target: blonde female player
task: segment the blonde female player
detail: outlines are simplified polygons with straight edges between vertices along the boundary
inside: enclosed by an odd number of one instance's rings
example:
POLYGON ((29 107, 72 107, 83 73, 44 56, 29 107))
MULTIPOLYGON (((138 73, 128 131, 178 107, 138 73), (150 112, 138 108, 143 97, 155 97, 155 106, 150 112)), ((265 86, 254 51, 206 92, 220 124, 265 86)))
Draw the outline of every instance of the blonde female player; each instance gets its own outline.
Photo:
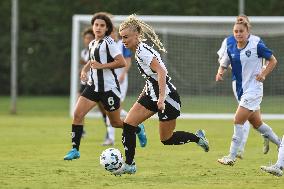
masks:
POLYGON ((209 151, 209 145, 203 130, 198 130, 196 134, 183 131, 174 131, 176 126, 176 119, 180 114, 180 99, 175 87, 171 82, 166 68, 158 52, 143 42, 146 34, 151 40, 160 50, 166 52, 158 37, 150 26, 138 19, 135 15, 130 15, 120 26, 119 31, 122 38, 122 41, 126 48, 129 48, 135 55, 137 65, 141 75, 146 79, 146 84, 136 103, 132 107, 128 113, 124 123, 122 140, 125 150, 125 154, 126 160, 121 169, 120 169, 114 173, 115 175, 128 174, 134 174, 136 171, 136 166, 134 160, 136 144, 135 143, 135 132, 137 125, 149 118, 158 112, 160 140, 165 145, 179 145, 191 142, 195 142, 207 152, 209 151))
MULTIPOLYGON (((244 132, 243 138, 241 142, 240 146, 238 150, 237 157, 241 159, 243 159, 245 146, 246 145, 250 129, 250 126, 249 121, 246 121, 243 126, 243 134, 244 132)), ((229 36, 223 40, 221 47, 218 51, 217 53, 219 57, 218 59, 220 63, 221 60, 222 61, 223 56, 226 54, 227 47, 235 43, 236 41, 234 35, 231 35, 229 36)), ((263 153, 266 154, 268 153, 269 149, 269 140, 266 136, 262 135, 264 140, 263 145, 263 153)), ((232 75, 232 87, 234 95, 237 101, 239 102, 238 96, 236 92, 236 79, 234 75, 232 75)), ((242 18, 247 21, 249 29, 251 27, 250 24, 248 17, 245 15, 239 15, 237 18, 237 19, 242 18)), ((250 39, 254 39, 255 37, 254 35, 250 34, 248 38, 248 42, 250 39)))
MULTIPOLYGON (((126 63, 120 51, 117 47, 113 39, 109 36, 113 29, 113 25, 109 17, 103 13, 98 13, 93 16, 91 22, 95 36, 95 40, 91 41, 89 45, 90 60, 89 63, 91 67, 88 85, 84 90, 78 100, 75 108, 72 126, 72 149, 65 155, 64 160, 71 160, 80 158, 79 148, 83 129, 83 121, 86 114, 99 103, 102 103, 109 119, 113 127, 124 128, 123 122, 120 118, 120 95, 119 86, 114 69, 117 68, 124 67, 126 63)), ((138 127, 135 131, 138 135, 139 140, 142 139, 146 140, 144 129, 144 126, 140 124, 141 127, 138 127)), ((86 77, 86 72, 83 68, 83 73, 81 73, 81 78, 84 78, 84 72, 86 77)), ((84 68, 89 66, 87 64, 84 68)))
POLYGON ((218 162, 225 165, 234 165, 239 147, 243 137, 243 124, 248 120, 253 127, 278 146, 280 145, 280 141, 278 137, 269 126, 262 121, 260 111, 260 104, 262 100, 263 92, 263 82, 268 74, 273 70, 277 63, 276 59, 273 55, 270 49, 268 49, 258 36, 251 36, 249 41, 250 30, 249 23, 244 18, 238 18, 234 25, 233 30, 234 37, 236 41, 229 45, 224 55, 220 61, 219 59, 220 65, 216 77, 216 81, 220 81, 223 80, 223 75, 226 68, 231 65, 233 74, 236 78, 236 91, 239 101, 239 105, 236 111, 234 119, 234 132, 231 143, 230 150, 230 154, 219 159, 218 162), (262 58, 266 59, 269 63, 265 69, 262 69, 262 58))

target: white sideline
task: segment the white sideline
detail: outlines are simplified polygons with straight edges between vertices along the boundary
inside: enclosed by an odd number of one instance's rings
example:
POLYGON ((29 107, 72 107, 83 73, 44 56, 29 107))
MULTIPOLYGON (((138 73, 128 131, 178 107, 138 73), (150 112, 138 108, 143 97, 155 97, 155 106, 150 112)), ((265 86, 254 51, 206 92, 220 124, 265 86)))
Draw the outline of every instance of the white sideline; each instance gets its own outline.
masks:
MULTIPOLYGON (((233 119, 234 115, 235 114, 212 114, 190 113, 182 113, 180 117, 178 118, 183 119, 201 119, 218 120, 228 120, 233 119)), ((265 120, 284 120, 284 115, 282 114, 262 114, 262 118, 265 120)), ((97 118, 101 117, 101 113, 99 112, 91 112, 87 114, 88 119, 89 118, 97 118)), ((150 118, 154 119, 157 119, 157 115, 155 115, 150 118)))

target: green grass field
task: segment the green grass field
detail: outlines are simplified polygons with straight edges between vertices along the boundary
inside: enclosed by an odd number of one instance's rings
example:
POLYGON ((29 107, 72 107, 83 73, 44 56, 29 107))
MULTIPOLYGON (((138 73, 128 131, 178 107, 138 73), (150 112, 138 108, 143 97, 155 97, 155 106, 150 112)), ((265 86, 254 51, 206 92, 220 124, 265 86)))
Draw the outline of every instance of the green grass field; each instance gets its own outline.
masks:
MULTIPOLYGON (((7 108, 9 104, 7 97, 0 97, 0 147, 1 151, 0 162, 0 189, 21 189, 80 188, 84 189, 94 188, 99 189, 104 188, 119 188, 128 189, 133 188, 138 189, 143 188, 152 189, 160 188, 164 189, 181 188, 219 188, 240 188, 284 188, 284 177, 278 178, 261 172, 259 167, 277 159, 277 151, 275 146, 271 144, 271 149, 268 155, 262 155, 262 138, 252 128, 246 148, 245 159, 238 161, 235 166, 231 167, 220 165, 215 161, 220 157, 228 153, 232 132, 232 122, 228 120, 178 120, 177 130, 185 130, 194 132, 200 128, 206 130, 207 136, 210 141, 210 152, 206 153, 194 143, 178 146, 163 146, 159 141, 157 120, 150 120, 145 123, 149 144, 144 150, 138 147, 136 152, 137 174, 133 175, 124 175, 120 177, 115 177, 104 170, 99 164, 99 155, 106 148, 100 145, 103 140, 105 129, 100 119, 86 119, 87 136, 81 141, 81 158, 72 162, 63 160, 63 157, 70 148, 70 129, 71 119, 68 115, 68 101, 67 97, 21 98, 18 105, 19 111, 18 115, 9 115, 7 108)), ((276 133, 282 136, 284 133, 282 120, 265 121, 272 126, 276 133)), ((121 142, 121 130, 116 130, 116 148, 123 150, 121 142)))

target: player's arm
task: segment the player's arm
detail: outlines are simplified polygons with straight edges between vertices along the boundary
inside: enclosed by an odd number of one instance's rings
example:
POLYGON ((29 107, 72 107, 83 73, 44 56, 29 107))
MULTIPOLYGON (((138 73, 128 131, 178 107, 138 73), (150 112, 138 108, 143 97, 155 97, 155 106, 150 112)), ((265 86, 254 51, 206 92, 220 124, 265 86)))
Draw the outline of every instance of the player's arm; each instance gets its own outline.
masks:
POLYGON ((102 64, 96 61, 92 61, 90 62, 90 66, 94 69, 112 69, 121 68, 126 66, 126 63, 124 57, 120 54, 119 54, 115 57, 113 62, 109 62, 106 64, 102 64))
POLYGON ((223 78, 224 74, 227 70, 227 68, 223 66, 219 66, 215 79, 217 81, 223 81, 223 78))
POLYGON ((227 53, 227 51, 226 51, 221 54, 223 55, 219 55, 219 57, 218 61, 220 66, 219 66, 215 79, 217 81, 222 81, 223 79, 224 74, 229 66, 230 66, 230 61, 229 57, 227 53))
POLYGON ((272 71, 275 67, 277 63, 277 62, 276 58, 272 55, 266 62, 266 64, 263 68, 261 72, 261 73, 256 76, 256 80, 262 82, 265 80, 266 76, 268 76, 272 71))
POLYGON ((159 98, 157 104, 159 110, 164 110, 165 108, 165 103, 164 103, 166 96, 165 92, 166 88, 166 80, 167 70, 159 64, 158 60, 154 57, 152 61, 150 66, 152 70, 156 72, 157 73, 159 89, 159 98))
POLYGON ((83 81, 87 81, 87 73, 90 69, 91 68, 90 63, 90 61, 88 61, 83 67, 80 74, 80 79, 83 81))

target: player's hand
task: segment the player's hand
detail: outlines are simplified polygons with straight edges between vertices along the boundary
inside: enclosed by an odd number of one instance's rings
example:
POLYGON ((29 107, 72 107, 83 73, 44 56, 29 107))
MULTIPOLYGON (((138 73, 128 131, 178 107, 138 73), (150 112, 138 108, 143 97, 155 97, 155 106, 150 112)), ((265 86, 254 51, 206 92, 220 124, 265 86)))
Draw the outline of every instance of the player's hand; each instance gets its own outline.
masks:
POLYGON ((161 99, 159 97, 157 104, 158 109, 162 111, 164 111, 165 107, 164 97, 163 99, 161 99))
POLYGON ((256 75, 256 80, 260 82, 263 82, 266 78, 263 74, 259 73, 261 74, 256 75))
POLYGON ((102 69, 102 64, 97 62, 98 61, 92 61, 90 64, 91 68, 94 69, 102 69))
POLYGON ((223 77, 223 73, 218 72, 216 75, 215 80, 218 81, 223 81, 224 80, 223 77))
POLYGON ((87 77, 87 72, 83 71, 81 71, 80 77, 81 81, 82 81, 86 82, 88 78, 87 77))

